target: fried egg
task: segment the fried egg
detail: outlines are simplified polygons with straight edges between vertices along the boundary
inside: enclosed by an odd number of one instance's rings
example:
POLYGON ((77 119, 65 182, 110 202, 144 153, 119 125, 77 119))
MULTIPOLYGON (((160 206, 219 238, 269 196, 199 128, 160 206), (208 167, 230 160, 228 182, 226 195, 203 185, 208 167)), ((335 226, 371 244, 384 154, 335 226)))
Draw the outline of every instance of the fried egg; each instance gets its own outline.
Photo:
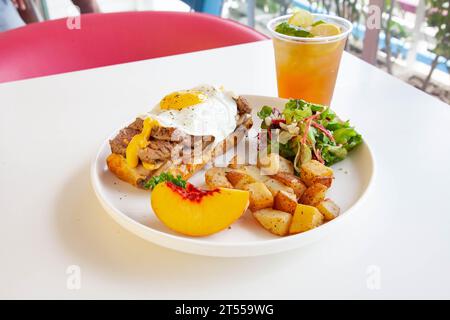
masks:
POLYGON ((169 94, 162 99, 147 115, 158 121, 159 124, 164 127, 173 127, 187 134, 195 136, 204 136, 209 135, 214 137, 214 146, 222 141, 234 131, 236 127, 237 108, 233 93, 214 86, 204 85, 189 90, 179 91, 169 94))

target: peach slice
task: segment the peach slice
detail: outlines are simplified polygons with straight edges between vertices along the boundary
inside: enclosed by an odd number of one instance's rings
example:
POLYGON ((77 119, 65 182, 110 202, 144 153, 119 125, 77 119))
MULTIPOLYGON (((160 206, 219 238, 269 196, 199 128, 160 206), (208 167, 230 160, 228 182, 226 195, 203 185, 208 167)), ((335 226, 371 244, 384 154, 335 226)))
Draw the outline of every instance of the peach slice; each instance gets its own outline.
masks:
POLYGON ((205 236, 213 234, 226 228, 239 218, 247 209, 249 202, 249 192, 245 191, 225 188, 220 188, 213 190, 200 190, 188 183, 185 189, 181 188, 170 182, 165 182, 157 185, 152 192, 151 197, 151 205, 157 217, 169 228, 180 233, 191 236, 205 236))

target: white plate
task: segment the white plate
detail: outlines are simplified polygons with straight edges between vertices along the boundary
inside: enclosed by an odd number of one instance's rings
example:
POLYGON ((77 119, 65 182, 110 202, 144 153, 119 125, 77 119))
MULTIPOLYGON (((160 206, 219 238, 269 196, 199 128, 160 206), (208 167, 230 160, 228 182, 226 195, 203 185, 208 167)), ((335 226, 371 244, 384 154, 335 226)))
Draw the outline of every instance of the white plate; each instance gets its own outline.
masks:
MULTIPOLYGON (((357 212, 368 190, 374 175, 374 159, 366 142, 350 153, 346 159, 334 165, 335 179, 327 196, 333 199, 341 208, 341 215, 332 221, 310 231, 296 235, 284 237, 277 237, 261 228, 248 211, 236 222, 230 228, 211 236, 197 238, 186 236, 173 232, 160 222, 154 214, 150 205, 150 192, 137 189, 121 181, 108 171, 106 164, 106 159, 110 152, 108 141, 118 133, 114 132, 109 138, 105 140, 92 164, 91 171, 91 179, 94 190, 103 207, 118 223, 131 232, 149 241, 165 247, 189 253, 212 256, 232 257, 264 255, 283 251, 303 246, 326 235, 349 216, 357 212)), ((253 109, 254 129, 259 128, 261 120, 255 114, 264 105, 275 106, 282 109, 286 101, 282 99, 259 96, 245 96, 253 109)), ((189 180, 198 186, 204 183, 204 169, 189 180)))

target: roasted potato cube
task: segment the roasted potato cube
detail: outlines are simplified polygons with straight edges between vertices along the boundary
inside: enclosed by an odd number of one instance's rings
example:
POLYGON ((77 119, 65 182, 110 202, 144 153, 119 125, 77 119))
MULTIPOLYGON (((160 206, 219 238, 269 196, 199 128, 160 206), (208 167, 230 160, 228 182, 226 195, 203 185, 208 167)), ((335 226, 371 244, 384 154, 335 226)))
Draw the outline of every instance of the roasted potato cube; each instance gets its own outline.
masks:
POLYGON ((267 155, 264 151, 259 153, 257 164, 257 167, 261 169, 261 173, 264 175, 271 175, 275 174, 279 171, 280 165, 280 159, 279 155, 275 153, 271 153, 267 155))
POLYGON ((325 199, 326 192, 328 188, 326 186, 319 183, 314 183, 314 184, 307 188, 300 199, 299 202, 303 204, 312 206, 316 206, 322 201, 325 199))
POLYGON ((288 233, 292 218, 291 214, 282 211, 271 209, 262 209, 257 211, 253 212, 253 214, 257 221, 267 230, 274 234, 282 236, 286 235, 288 233))
POLYGON ((210 167, 205 173, 205 181, 208 187, 212 188, 211 189, 223 187, 224 188, 233 188, 232 184, 229 181, 226 176, 226 172, 227 170, 226 168, 216 167, 210 167))
POLYGON ((274 197, 275 197, 278 192, 280 191, 284 191, 295 196, 293 189, 274 179, 270 178, 264 182, 274 197))
POLYGON ((249 208, 252 212, 255 211, 266 208, 272 208, 274 201, 273 195, 272 194, 263 182, 255 182, 245 185, 244 190, 250 191, 250 201, 249 208))
POLYGON ((237 189, 244 190, 245 186, 251 183, 257 182, 256 181, 256 180, 245 172, 241 170, 231 170, 233 171, 226 172, 226 177, 233 186, 233 187, 237 189))
POLYGON ((314 160, 309 160, 311 161, 306 162, 301 165, 300 176, 301 180, 309 187, 315 183, 320 183, 326 186, 326 187, 330 187, 332 183, 333 177, 333 170, 318 161, 314 160))
POLYGON ((280 172, 275 175, 271 176, 271 177, 280 182, 292 188, 298 199, 301 197, 306 189, 306 187, 299 177, 298 177, 293 174, 292 174, 285 172, 280 172))
POLYGON ((295 211, 297 206, 297 201, 295 195, 281 190, 276 195, 274 199, 274 204, 273 208, 282 211, 290 213, 290 214, 294 214, 295 211))
POLYGON ((294 213, 291 224, 289 229, 289 233, 293 234, 307 231, 316 227, 323 223, 323 216, 317 208, 310 206, 306 205, 298 204, 294 213))
POLYGON ((259 181, 263 182, 270 178, 270 176, 261 174, 261 169, 257 168, 259 167, 249 165, 245 165, 241 170, 245 172, 257 181, 259 181))
POLYGON ((322 213, 324 217, 327 221, 331 220, 335 218, 339 215, 340 211, 340 209, 335 202, 330 199, 326 199, 322 201, 317 206, 318 210, 322 213))
POLYGON ((257 167, 264 171, 264 175, 273 175, 279 172, 284 172, 294 174, 294 167, 292 162, 280 156, 279 154, 273 153, 266 155, 265 151, 259 152, 257 167))
POLYGON ((291 174, 294 174, 294 167, 292 162, 280 156, 279 157, 279 164, 280 162, 279 168, 279 172, 283 172, 291 174))

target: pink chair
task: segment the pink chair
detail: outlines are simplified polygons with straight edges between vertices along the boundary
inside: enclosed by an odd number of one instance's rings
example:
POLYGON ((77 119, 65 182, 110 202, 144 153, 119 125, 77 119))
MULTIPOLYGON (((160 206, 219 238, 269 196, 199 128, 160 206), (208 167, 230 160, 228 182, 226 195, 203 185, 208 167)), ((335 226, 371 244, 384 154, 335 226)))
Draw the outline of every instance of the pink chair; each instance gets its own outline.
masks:
POLYGON ((81 16, 80 29, 68 29, 66 19, 62 19, 33 24, 0 34, 0 83, 5 82, 104 66, 178 54, 263 40, 267 37, 250 28, 235 22, 210 15, 197 13, 165 12, 152 11, 148 12, 130 12, 106 14, 90 14, 81 16))

